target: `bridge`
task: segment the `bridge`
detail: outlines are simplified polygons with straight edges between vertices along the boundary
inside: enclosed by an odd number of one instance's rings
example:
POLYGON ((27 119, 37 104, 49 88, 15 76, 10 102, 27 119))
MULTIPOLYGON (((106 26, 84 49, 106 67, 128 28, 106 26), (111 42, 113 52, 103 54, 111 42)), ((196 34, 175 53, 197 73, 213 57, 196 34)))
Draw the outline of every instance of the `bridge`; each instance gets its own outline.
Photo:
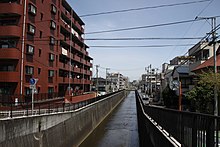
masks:
POLYGON ((209 115, 173 110, 151 105, 147 105, 143 103, 141 96, 137 91, 127 91, 123 90, 107 95, 69 105, 63 105, 55 107, 43 108, 33 111, 36 113, 32 114, 28 111, 30 110, 10 111, 5 114, 1 112, 2 116, 0 120, 0 147, 11 146, 9 147, 18 146, 26 147, 33 146, 47 146, 45 147, 74 146, 96 146, 100 147, 105 146, 120 146, 127 147, 125 146, 158 147, 164 146, 167 147, 172 146, 176 147, 183 146, 190 147, 194 146, 203 147, 215 147, 219 146, 219 131, 220 125, 219 121, 220 117, 209 115))

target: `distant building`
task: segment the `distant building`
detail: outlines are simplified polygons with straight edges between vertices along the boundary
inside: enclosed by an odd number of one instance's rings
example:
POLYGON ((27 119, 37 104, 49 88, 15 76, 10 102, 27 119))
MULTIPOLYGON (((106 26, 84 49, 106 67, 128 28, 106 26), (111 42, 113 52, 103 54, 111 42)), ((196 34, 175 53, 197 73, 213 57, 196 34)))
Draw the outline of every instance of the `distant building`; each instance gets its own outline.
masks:
POLYGON ((110 85, 110 81, 106 81, 106 79, 100 77, 98 78, 92 78, 92 91, 95 91, 102 92, 106 93, 108 88, 108 85, 110 85))
POLYGON ((153 97, 157 97, 155 96, 158 95, 161 82, 160 84, 160 75, 157 71, 157 69, 149 69, 148 67, 147 74, 142 74, 141 87, 142 92, 144 92, 149 95, 153 97))
POLYGON ((129 85, 129 81, 128 77, 126 77, 119 73, 110 73, 107 75, 107 79, 111 81, 112 83, 116 83, 115 88, 117 90, 127 89, 129 85))

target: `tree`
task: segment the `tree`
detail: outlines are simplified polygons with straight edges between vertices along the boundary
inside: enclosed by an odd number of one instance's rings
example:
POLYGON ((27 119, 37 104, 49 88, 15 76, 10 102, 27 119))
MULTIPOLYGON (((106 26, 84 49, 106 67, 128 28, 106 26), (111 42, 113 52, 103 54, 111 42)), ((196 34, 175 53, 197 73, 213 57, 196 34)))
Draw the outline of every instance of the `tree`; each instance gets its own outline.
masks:
POLYGON ((203 113, 213 114, 214 102, 214 85, 217 85, 217 87, 220 87, 220 75, 218 72, 215 76, 215 73, 211 72, 207 73, 203 73, 198 76, 198 81, 195 87, 190 91, 186 94, 186 98, 190 100, 192 105, 191 106, 192 109, 194 107, 196 111, 203 113))
POLYGON ((164 104, 167 108, 171 108, 178 109, 178 97, 175 92, 176 91, 171 90, 168 85, 163 91, 162 93, 164 104))

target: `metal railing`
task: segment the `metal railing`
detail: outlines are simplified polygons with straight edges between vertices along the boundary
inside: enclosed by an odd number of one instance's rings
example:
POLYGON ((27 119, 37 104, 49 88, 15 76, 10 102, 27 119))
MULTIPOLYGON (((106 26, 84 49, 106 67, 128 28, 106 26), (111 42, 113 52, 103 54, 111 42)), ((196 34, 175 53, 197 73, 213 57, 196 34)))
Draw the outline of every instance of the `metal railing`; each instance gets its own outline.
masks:
POLYGON ((144 108, 144 104, 138 92, 136 90, 136 100, 138 124, 139 142, 140 147, 147 147, 145 146, 152 147, 179 147, 179 145, 177 144, 172 140, 170 138, 164 130, 152 119, 145 113, 144 108))
POLYGON ((1 107, 0 114, 0 119, 10 118, 21 117, 25 117, 35 115, 39 115, 55 113, 71 111, 78 109, 93 103, 108 97, 114 95, 118 93, 117 97, 118 96, 123 96, 124 94, 123 90, 121 91, 119 91, 100 96, 90 99, 82 101, 75 103, 66 103, 65 104, 64 99, 61 101, 54 101, 39 102, 35 101, 34 104, 34 109, 32 112, 31 102, 18 102, 15 104, 16 103, 9 101, 11 102, 0 101, 0 109, 1 107))
POLYGON ((144 112, 148 115, 158 124, 165 130, 170 134, 168 135, 174 138, 179 142, 180 142, 182 146, 191 147, 216 147, 220 146, 219 141, 220 143, 220 117, 218 116, 204 114, 191 112, 178 111, 176 110, 157 107, 151 106, 146 106, 145 104, 144 108, 144 112))
MULTIPOLYGON (((22 95, 16 94, 18 95, 14 94, 13 95, 7 94, 0 94, 0 102, 13 102, 11 103, 15 102, 15 99, 19 99, 19 102, 30 102, 31 100, 31 96, 32 96, 31 94, 27 95, 22 95)), ((40 93, 38 94, 34 94, 34 97, 35 101, 40 101, 53 99, 54 98, 63 97, 65 96, 59 93, 40 93)))

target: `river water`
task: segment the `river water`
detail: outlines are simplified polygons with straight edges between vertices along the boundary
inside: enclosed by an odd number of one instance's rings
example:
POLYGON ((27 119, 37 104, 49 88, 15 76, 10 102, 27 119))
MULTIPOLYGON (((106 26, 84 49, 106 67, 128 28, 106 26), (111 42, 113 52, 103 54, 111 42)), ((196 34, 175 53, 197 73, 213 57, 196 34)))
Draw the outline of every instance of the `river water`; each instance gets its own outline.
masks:
POLYGON ((135 93, 131 92, 115 109, 96 129, 80 146, 81 147, 133 147, 139 147, 138 129, 137 122, 137 115, 136 108, 135 93))

